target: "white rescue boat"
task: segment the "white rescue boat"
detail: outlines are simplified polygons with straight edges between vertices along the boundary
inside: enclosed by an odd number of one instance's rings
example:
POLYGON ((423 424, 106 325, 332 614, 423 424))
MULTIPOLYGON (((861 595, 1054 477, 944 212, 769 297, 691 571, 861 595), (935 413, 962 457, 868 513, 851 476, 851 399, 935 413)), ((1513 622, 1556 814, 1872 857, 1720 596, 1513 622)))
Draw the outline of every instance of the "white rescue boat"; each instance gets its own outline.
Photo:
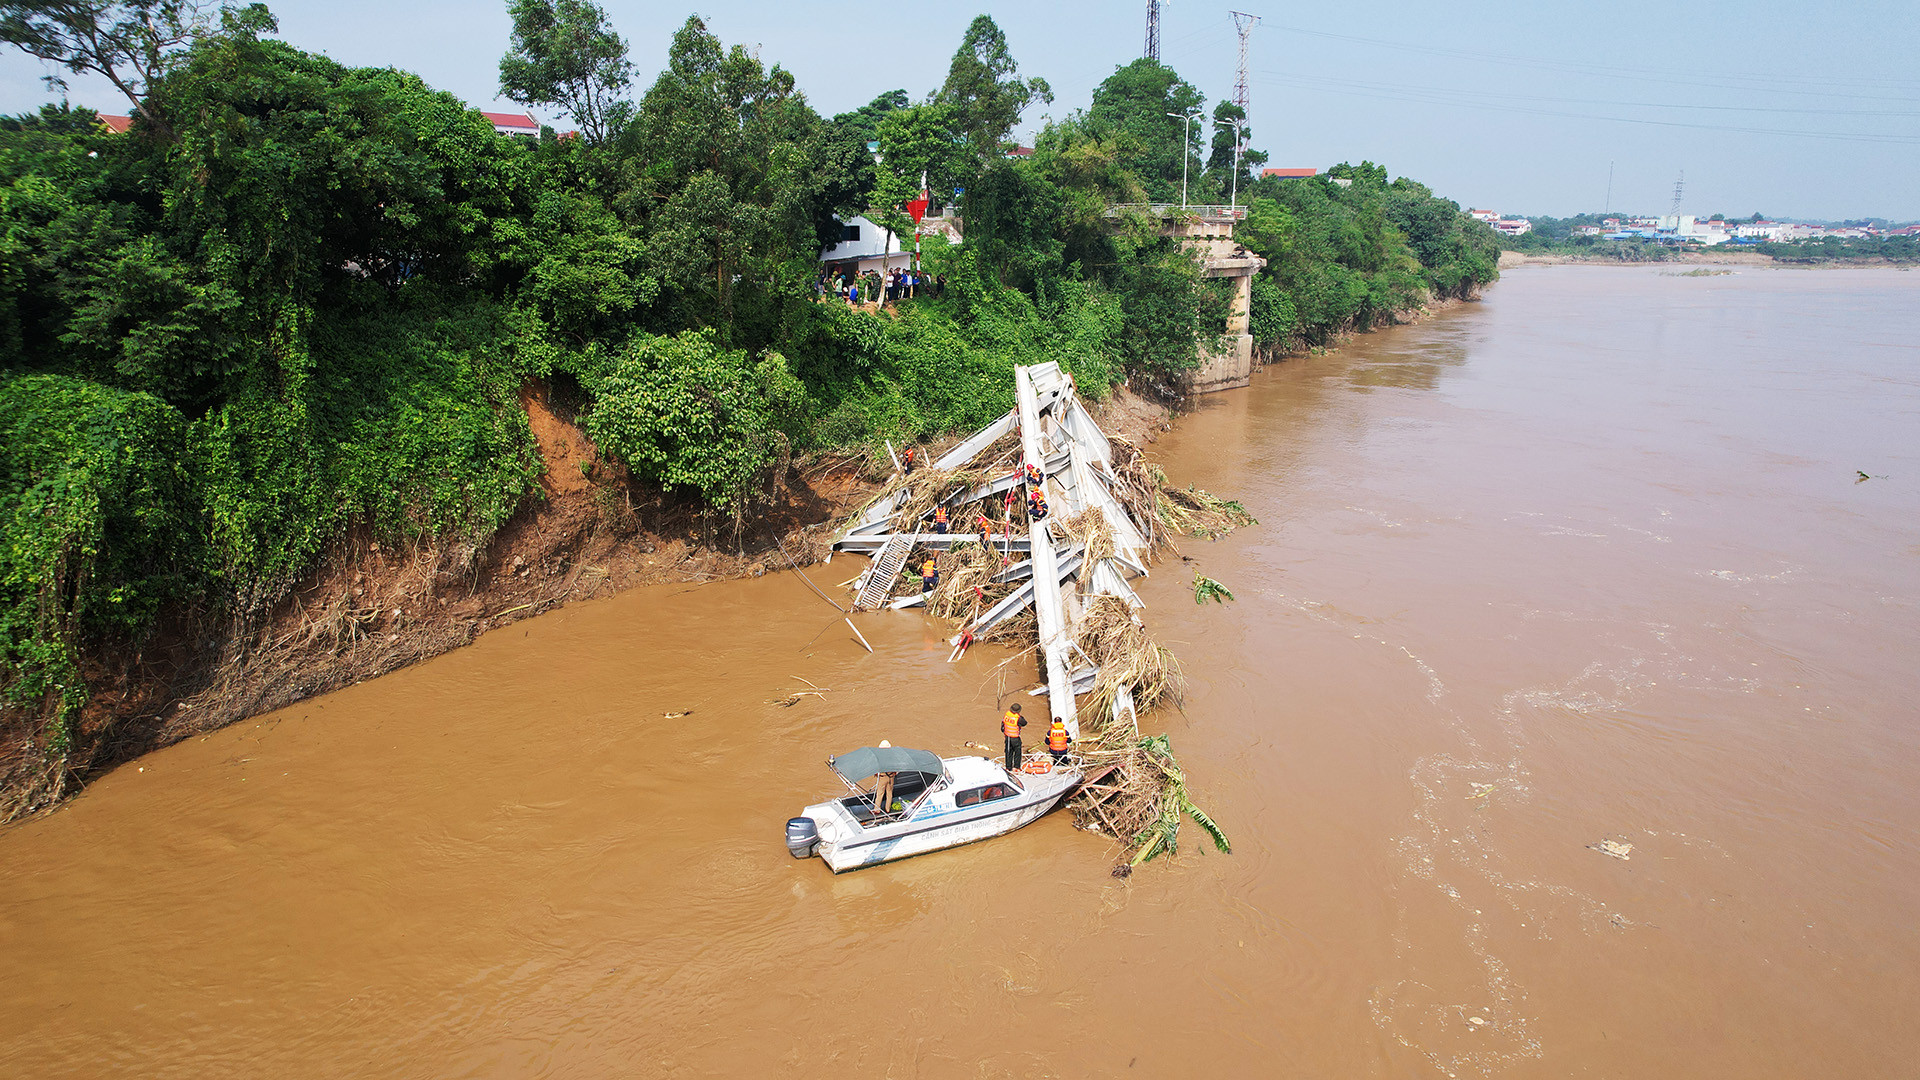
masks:
POLYGON ((1011 832, 1042 816, 1079 783, 1082 772, 1068 764, 1054 765, 1045 753, 1030 756, 1032 772, 1009 772, 1003 764, 976 756, 942 758, 928 751, 891 747, 865 747, 828 760, 829 767, 839 776, 851 794, 812 805, 786 823, 787 847, 796 860, 818 854, 835 873, 978 841, 1011 832), (883 775, 892 774, 892 794, 884 806, 875 806, 883 775))

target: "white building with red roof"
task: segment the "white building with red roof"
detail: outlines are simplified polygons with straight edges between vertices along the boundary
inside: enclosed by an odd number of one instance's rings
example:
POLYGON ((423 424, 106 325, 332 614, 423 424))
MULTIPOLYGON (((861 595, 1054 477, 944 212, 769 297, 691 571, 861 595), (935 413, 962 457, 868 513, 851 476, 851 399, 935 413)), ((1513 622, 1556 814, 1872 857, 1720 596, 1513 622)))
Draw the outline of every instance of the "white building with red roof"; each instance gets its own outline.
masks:
POLYGON ((533 138, 538 137, 541 125, 529 112, 520 114, 492 112, 482 110, 481 115, 489 121, 498 133, 511 136, 533 138))

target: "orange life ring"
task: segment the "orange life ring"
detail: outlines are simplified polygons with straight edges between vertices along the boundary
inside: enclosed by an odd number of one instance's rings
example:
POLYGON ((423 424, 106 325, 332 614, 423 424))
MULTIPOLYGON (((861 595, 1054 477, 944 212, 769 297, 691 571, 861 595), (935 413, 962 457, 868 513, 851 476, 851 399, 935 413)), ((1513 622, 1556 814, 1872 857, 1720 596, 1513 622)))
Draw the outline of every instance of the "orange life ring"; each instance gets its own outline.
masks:
POLYGON ((1052 762, 1049 757, 1034 757, 1028 759, 1023 763, 1021 771, 1026 774, 1041 775, 1049 773, 1052 768, 1052 762))

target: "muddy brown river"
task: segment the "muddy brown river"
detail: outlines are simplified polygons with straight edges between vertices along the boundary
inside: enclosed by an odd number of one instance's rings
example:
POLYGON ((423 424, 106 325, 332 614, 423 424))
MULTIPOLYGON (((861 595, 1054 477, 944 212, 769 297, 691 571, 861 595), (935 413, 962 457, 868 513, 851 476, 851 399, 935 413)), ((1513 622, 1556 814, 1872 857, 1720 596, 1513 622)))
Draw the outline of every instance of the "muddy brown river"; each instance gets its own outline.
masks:
MULTIPOLYGON (((948 753, 995 743, 1000 654, 984 648, 949 667, 940 629, 915 612, 860 615, 872 656, 795 576, 631 591, 487 634, 471 648, 158 753, 112 773, 59 813, 0 831, 0 1074, 23 1077, 1406 1077, 1888 1077, 1915 1074, 1920 1028, 1920 273, 1774 270, 1687 279, 1656 268, 1512 271, 1482 303, 1267 371, 1249 389, 1210 397, 1155 448, 1174 477, 1242 498, 1261 526, 1184 551, 1239 599, 1199 609, 1177 558, 1142 583, 1154 630, 1186 663, 1187 709, 1155 715, 1236 850, 1220 856, 1189 826, 1178 858, 1113 879, 1114 846, 1056 813, 1011 837, 838 877, 783 850, 783 820, 836 786, 824 756, 884 738, 948 753), (805 679, 828 691, 780 708, 805 679)), ((809 572, 830 588, 860 565, 845 557, 809 572)))

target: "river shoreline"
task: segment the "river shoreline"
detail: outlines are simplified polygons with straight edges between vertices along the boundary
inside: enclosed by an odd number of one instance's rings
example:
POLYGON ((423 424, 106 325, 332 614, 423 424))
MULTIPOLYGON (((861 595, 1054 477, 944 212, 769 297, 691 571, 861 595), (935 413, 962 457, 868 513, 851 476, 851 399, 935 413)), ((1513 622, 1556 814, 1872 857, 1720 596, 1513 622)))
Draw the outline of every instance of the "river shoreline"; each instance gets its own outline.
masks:
MULTIPOLYGON (((262 617, 238 621, 213 610, 171 612, 144 641, 109 645, 82 656, 82 673, 93 693, 79 714, 74 748, 60 767, 47 762, 29 737, 0 750, 0 824, 50 810, 112 770, 169 745, 472 645, 485 633, 585 600, 608 597, 639 586, 709 582, 759 576, 819 562, 827 553, 831 526, 864 503, 888 478, 882 466, 866 455, 833 452, 793 462, 737 529, 638 482, 601 458, 563 401, 543 386, 529 386, 520 395, 545 467, 540 493, 479 546, 441 539, 394 547, 357 528, 262 617)), ((1172 422, 1173 411, 1122 388, 1093 411, 1105 430, 1145 446, 1172 422)), ((955 440, 947 437, 920 449, 932 454, 955 440)))
POLYGON ((1871 259, 1814 261, 1781 260, 1759 252, 1726 250, 1674 250, 1670 258, 1655 260, 1633 260, 1596 256, 1502 250, 1497 267, 1503 271, 1528 267, 1572 265, 1619 266, 1640 266, 1682 264, 1718 266, 1742 266, 1754 268, 1811 269, 1908 269, 1913 264, 1877 257, 1871 259))
MULTIPOLYGON (((411 666, 473 643, 487 633, 583 600, 608 597, 642 585, 707 584, 818 563, 827 553, 829 527, 866 501, 888 478, 883 466, 863 454, 830 453, 795 462, 737 531, 629 478, 600 457, 561 395, 532 384, 520 396, 545 467, 540 493, 477 547, 442 539, 394 547, 357 528, 262 617, 238 621, 215 611, 174 611, 142 642, 114 644, 83 656, 82 671, 93 694, 77 719, 75 747, 61 769, 51 768, 25 739, 0 752, 0 823, 50 810, 112 770, 177 742, 411 666)), ((1181 412, 1121 388, 1092 410, 1104 430, 1145 447, 1176 422, 1181 412)), ((1324 343, 1256 357, 1259 368, 1338 351, 1363 334, 1422 322, 1475 300, 1441 299, 1398 312, 1373 327, 1337 331, 1324 343)), ((921 449, 930 455, 956 440, 950 436, 921 449)))

